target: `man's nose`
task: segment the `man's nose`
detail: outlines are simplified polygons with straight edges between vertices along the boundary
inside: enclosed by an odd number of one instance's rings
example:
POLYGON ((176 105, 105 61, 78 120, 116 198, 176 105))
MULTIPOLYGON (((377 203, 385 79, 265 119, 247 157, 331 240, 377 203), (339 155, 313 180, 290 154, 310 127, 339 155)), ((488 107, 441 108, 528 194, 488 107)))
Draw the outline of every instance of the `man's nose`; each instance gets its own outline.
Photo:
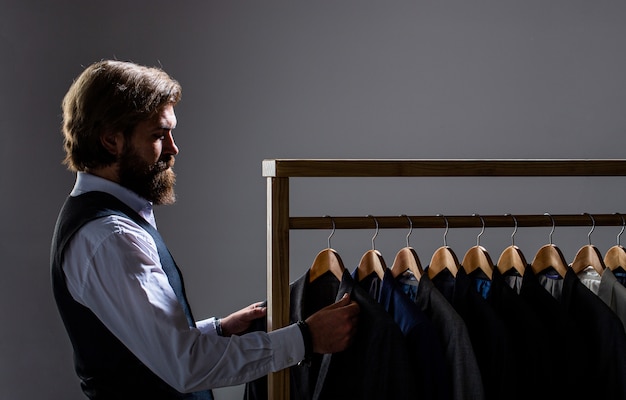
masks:
POLYGON ((173 133, 169 132, 164 139, 163 152, 167 154, 176 155, 180 152, 176 144, 172 134, 173 133))

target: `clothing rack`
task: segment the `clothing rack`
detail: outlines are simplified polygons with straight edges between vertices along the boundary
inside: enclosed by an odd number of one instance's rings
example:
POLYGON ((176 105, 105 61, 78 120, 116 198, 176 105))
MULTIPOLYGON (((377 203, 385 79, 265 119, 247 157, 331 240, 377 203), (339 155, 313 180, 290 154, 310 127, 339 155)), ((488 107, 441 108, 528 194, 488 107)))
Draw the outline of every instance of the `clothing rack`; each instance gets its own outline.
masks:
MULTIPOLYGON (((267 288, 268 300, 267 327, 269 332, 289 324, 289 231, 296 229, 373 229, 373 220, 371 216, 356 217, 351 216, 313 217, 291 217, 289 209, 289 179, 309 177, 523 177, 626 176, 626 159, 490 159, 480 160, 472 159, 452 160, 430 159, 425 160, 355 159, 269 159, 262 162, 263 177, 267 177, 267 288)), ((593 221, 587 214, 533 215, 516 215, 514 217, 503 215, 457 216, 375 216, 379 229, 398 228, 419 228, 502 227, 587 226, 619 226, 625 224, 620 214, 593 214, 593 221)), ((268 378, 268 398, 276 400, 289 400, 289 370, 272 373, 268 378)))

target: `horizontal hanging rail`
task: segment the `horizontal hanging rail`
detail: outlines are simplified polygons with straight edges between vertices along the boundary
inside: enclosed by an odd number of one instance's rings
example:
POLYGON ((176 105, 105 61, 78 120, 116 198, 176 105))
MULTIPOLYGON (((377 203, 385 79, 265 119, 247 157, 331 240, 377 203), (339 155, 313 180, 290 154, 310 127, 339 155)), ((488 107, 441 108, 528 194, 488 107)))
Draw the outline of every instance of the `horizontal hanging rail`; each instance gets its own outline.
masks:
POLYGON ((263 177, 446 177, 489 176, 626 176, 626 159, 591 159, 587 160, 557 159, 530 159, 524 160, 506 159, 488 159, 484 160, 474 159, 440 160, 436 159, 426 160, 344 159, 340 160, 326 159, 322 160, 310 159, 272 159, 263 161, 262 167, 263 177))
MULTIPOLYGON (((407 217, 411 220, 413 228, 446 228, 446 219, 449 228, 481 228, 484 220, 485 227, 515 227, 514 216, 518 227, 549 227, 553 225, 553 220, 555 226, 594 226, 589 214, 568 214, 546 215, 542 214, 498 215, 479 215, 474 215, 394 216, 375 216, 379 229, 410 228, 407 217)), ((333 223, 336 229, 370 229, 377 226, 372 216, 324 216, 322 217, 289 217, 289 229, 333 229, 333 223)), ((596 226, 619 226, 623 225, 622 215, 626 218, 626 214, 591 214, 596 226)))

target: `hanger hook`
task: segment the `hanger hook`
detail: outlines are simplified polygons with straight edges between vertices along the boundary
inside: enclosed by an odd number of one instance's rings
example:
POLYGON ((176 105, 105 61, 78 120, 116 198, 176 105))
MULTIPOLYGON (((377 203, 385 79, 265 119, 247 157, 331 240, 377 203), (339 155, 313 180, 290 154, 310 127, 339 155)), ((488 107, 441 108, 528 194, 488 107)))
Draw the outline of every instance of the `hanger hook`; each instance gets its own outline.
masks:
POLYGON ((377 219, 372 215, 368 215, 368 217, 372 217, 374 219, 376 227, 375 233, 371 240, 372 244, 372 250, 375 250, 375 240, 378 234, 379 230, 379 225, 377 219))
POLYGON ((477 235, 477 242, 476 246, 480 246, 480 238, 484 232, 485 230, 485 222, 483 218, 483 217, 478 214, 473 214, 473 216, 478 216, 480 219, 482 224, 482 228, 481 232, 477 235))
POLYGON ((406 237, 406 247, 410 247, 409 240, 410 235, 412 234, 413 226, 411 218, 404 214, 400 215, 403 216, 407 218, 409 222, 409 231, 406 237))
POLYGON ((514 229, 511 235, 511 245, 514 246, 515 244, 515 235, 517 231, 518 227, 518 223, 517 220, 514 215, 510 214, 505 214, 505 216, 511 216, 514 222, 514 229))
POLYGON ((552 245, 553 243, 552 237, 555 230, 555 221, 553 217, 552 217, 550 213, 544 213, 544 215, 549 217, 551 220, 552 224, 552 228, 549 234, 549 244, 552 245))
POLYGON ((446 226, 443 237, 443 243, 444 247, 447 247, 447 236, 449 229, 449 223, 447 218, 442 214, 437 214, 437 216, 441 216, 444 219, 446 226))
POLYGON ((620 216, 620 217, 622 221, 622 228, 620 232, 618 233, 617 238, 617 245, 619 246, 621 245, 620 240, 620 238, 626 227, 626 222, 622 214, 618 213, 616 213, 614 214, 620 216))
POLYGON ((592 227, 587 236, 588 236, 588 241, 589 245, 592 245, 591 236, 591 235, 595 229, 595 220, 592 215, 588 213, 584 213, 584 214, 589 216, 592 222, 592 227))
POLYGON ((331 248, 331 239, 335 232, 335 230, 336 228, 334 219, 330 216, 328 215, 323 216, 326 217, 330 218, 330 219, 332 223, 332 230, 330 234, 327 239, 328 247, 329 248, 331 248))

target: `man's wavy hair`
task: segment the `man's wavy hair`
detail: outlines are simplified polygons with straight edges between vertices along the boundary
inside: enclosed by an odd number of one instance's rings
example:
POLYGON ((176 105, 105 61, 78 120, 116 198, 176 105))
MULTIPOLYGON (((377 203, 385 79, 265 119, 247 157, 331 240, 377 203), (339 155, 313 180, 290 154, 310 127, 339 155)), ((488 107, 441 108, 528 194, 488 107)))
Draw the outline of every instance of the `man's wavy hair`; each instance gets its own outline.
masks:
POLYGON ((129 62, 106 60, 89 65, 75 80, 69 89, 62 102, 63 117, 62 130, 64 137, 64 147, 66 154, 63 162, 71 171, 83 171, 112 164, 117 159, 103 147, 100 140, 101 134, 105 132, 121 132, 128 138, 138 123, 159 113, 164 106, 177 104, 181 97, 182 91, 180 84, 160 68, 143 66, 129 62))

